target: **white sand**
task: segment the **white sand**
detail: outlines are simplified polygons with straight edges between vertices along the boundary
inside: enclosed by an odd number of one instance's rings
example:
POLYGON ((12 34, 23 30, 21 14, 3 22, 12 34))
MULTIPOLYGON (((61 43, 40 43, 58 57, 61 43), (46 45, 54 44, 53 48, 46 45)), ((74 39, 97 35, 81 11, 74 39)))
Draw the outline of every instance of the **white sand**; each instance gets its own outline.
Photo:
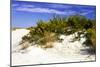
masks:
POLYGON ((34 64, 38 64, 53 63, 68 62, 72 62, 87 61, 91 61, 95 60, 95 55, 90 55, 85 52, 86 51, 81 51, 82 49, 84 50, 87 48, 82 46, 82 42, 86 41, 85 40, 85 38, 82 38, 81 41, 70 42, 72 41, 70 40, 72 40, 74 36, 73 34, 68 36, 63 35, 59 36, 61 37, 59 38, 64 40, 61 42, 55 42, 54 45, 56 45, 52 48, 42 49, 38 47, 34 46, 31 46, 25 50, 19 51, 20 52, 15 52, 13 51, 18 51, 20 47, 19 45, 18 47, 19 42, 21 41, 21 37, 28 33, 30 31, 23 29, 18 29, 20 30, 13 31, 12 34, 12 65, 21 65, 34 64), (23 52, 25 53, 22 53, 23 52))
POLYGON ((23 29, 16 29, 18 30, 14 30, 12 33, 12 51, 16 50, 16 48, 19 44, 22 39, 22 37, 28 33, 30 31, 23 29))

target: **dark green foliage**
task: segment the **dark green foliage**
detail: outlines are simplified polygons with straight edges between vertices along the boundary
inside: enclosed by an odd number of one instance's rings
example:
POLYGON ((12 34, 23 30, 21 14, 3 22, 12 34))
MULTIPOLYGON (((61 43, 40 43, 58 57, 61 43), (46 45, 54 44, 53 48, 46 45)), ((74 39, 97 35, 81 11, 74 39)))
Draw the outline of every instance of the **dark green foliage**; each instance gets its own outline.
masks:
POLYGON ((91 20, 88 20, 86 24, 85 22, 84 28, 87 29, 94 27, 93 26, 93 24, 91 20))
POLYGON ((90 46, 94 49, 96 49, 96 34, 95 29, 88 29, 86 34, 85 37, 87 38, 85 42, 84 43, 85 45, 90 46))

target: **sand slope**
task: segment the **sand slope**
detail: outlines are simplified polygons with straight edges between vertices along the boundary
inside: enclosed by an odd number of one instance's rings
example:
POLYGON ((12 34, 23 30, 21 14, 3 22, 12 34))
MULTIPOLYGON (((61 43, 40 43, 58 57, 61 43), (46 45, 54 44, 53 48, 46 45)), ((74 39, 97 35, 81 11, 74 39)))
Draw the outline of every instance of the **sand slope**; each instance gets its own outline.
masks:
POLYGON ((82 38, 81 41, 70 42, 72 41, 70 40, 72 40, 74 36, 73 34, 68 36, 62 35, 59 37, 64 40, 61 42, 56 42, 52 44, 56 45, 52 48, 44 49, 34 46, 31 46, 28 48, 24 50, 20 51, 19 50, 21 46, 18 45, 21 40, 21 37, 27 34, 29 31, 24 29, 19 29, 12 32, 12 65, 21 65, 34 64, 38 64, 53 63, 68 62, 72 62, 87 61, 94 61, 95 59, 95 55, 91 55, 89 54, 85 51, 87 48, 88 47, 83 47, 82 44, 83 41, 84 43, 85 39, 86 38, 82 38))

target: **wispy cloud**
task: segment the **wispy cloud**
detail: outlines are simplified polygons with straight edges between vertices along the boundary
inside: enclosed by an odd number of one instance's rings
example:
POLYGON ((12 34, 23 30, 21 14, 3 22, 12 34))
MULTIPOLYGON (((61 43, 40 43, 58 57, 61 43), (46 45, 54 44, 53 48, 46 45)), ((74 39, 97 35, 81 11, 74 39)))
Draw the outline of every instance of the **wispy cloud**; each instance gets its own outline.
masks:
POLYGON ((35 5, 25 4, 12 4, 12 7, 19 7, 17 6, 22 7, 35 7, 35 5))
POLYGON ((87 15, 93 13, 95 11, 86 11, 88 10, 81 12, 80 15, 87 15))
POLYGON ((24 7, 26 8, 19 8, 16 10, 21 11, 34 12, 45 13, 49 13, 62 14, 66 14, 66 12, 62 12, 57 10, 45 8, 28 8, 24 7))
POLYGON ((44 8, 31 8, 23 7, 25 8, 20 7, 15 10, 19 11, 32 12, 42 13, 46 13, 59 14, 68 15, 72 15, 76 13, 75 11, 69 11, 71 10, 66 11, 62 11, 54 9, 44 8))
POLYGON ((24 7, 36 7, 33 5, 26 4, 28 5, 25 4, 21 6, 24 7))

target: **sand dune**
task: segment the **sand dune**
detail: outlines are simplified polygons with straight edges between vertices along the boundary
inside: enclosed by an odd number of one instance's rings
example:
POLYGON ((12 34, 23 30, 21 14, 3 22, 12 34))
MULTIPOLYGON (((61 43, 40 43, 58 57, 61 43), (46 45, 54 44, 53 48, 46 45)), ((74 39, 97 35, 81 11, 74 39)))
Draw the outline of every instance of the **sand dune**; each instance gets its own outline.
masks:
POLYGON ((86 38, 83 38, 79 41, 71 42, 72 38, 73 40, 74 34, 67 36, 63 35, 59 36, 61 37, 59 38, 64 40, 61 42, 56 42, 52 43, 54 44, 54 47, 52 48, 43 49, 35 46, 31 46, 24 50, 19 51, 19 49, 22 47, 18 45, 21 40, 21 38, 29 32, 29 30, 21 29, 17 29, 19 30, 12 31, 12 65, 21 65, 34 64, 38 64, 53 63, 68 62, 73 62, 88 61, 94 61, 95 59, 95 55, 91 55, 86 52, 86 49, 88 49, 88 47, 84 47, 82 44, 83 41, 84 43, 85 39, 86 38))

